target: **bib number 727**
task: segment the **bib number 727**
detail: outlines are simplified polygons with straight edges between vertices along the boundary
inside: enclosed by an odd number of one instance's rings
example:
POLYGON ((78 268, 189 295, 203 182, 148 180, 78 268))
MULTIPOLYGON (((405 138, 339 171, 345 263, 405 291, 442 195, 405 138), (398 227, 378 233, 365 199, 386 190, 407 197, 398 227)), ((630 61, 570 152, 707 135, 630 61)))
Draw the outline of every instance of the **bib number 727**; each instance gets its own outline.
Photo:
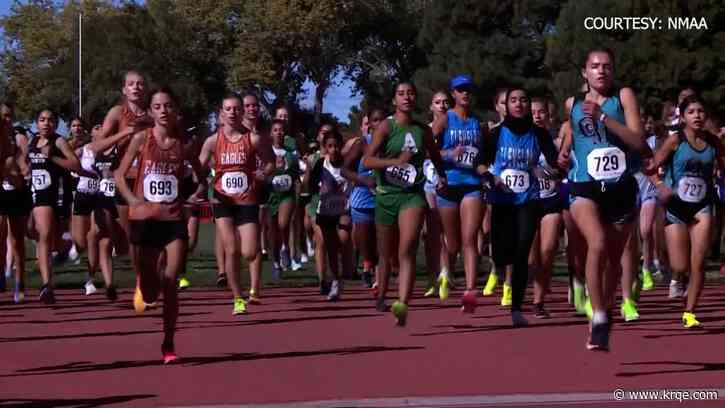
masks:
POLYGON ((707 191, 707 187, 704 179, 697 177, 683 177, 679 180, 677 192, 678 196, 682 201, 692 203, 698 203, 705 199, 707 191))

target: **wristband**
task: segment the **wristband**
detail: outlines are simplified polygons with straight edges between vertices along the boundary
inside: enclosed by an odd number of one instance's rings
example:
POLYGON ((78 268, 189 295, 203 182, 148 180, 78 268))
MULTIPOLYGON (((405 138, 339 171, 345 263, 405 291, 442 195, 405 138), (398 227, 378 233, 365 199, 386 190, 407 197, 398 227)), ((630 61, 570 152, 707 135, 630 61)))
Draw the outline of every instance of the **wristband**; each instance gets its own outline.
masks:
POLYGON ((605 122, 605 120, 609 117, 604 113, 602 112, 599 118, 600 123, 601 122, 605 122))

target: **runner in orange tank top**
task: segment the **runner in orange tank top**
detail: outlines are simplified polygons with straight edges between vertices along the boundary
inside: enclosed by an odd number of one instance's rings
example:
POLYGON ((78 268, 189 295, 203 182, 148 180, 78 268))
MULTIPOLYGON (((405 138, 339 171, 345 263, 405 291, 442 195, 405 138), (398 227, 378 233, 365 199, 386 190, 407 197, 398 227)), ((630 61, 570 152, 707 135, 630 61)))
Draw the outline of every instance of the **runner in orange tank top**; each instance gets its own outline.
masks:
POLYGON ((252 278, 250 296, 254 296, 254 290, 258 290, 258 284, 261 271, 261 262, 259 244, 259 190, 265 179, 272 174, 273 168, 271 144, 266 139, 244 127, 241 123, 242 99, 235 95, 229 95, 224 99, 219 113, 220 125, 218 132, 207 139, 202 147, 199 160, 203 167, 207 168, 212 160, 215 171, 214 186, 212 201, 218 237, 224 244, 224 267, 234 298, 234 314, 245 313, 247 304, 242 297, 240 281, 238 274, 240 253, 249 263, 250 274, 252 278), (262 159, 262 168, 258 167, 257 158, 262 159))
MULTIPOLYGON (((173 338, 178 312, 177 289, 176 285, 177 277, 185 262, 188 235, 182 212, 183 203, 178 189, 183 176, 183 160, 190 161, 200 180, 204 179, 197 158, 185 153, 177 120, 178 106, 170 89, 163 88, 151 94, 151 114, 155 123, 153 128, 140 131, 132 137, 127 150, 114 174, 118 190, 129 204, 130 232, 134 268, 140 279, 141 299, 134 298, 134 305, 138 313, 144 310, 144 304, 154 303, 162 289, 164 293, 164 340, 162 344, 162 353, 165 364, 177 360, 173 338), (132 191, 125 176, 136 158, 139 164, 139 174, 132 191), (159 272, 159 258, 164 251, 166 255, 166 268, 159 272)), ((195 202, 207 187, 202 183, 189 200, 195 202)))

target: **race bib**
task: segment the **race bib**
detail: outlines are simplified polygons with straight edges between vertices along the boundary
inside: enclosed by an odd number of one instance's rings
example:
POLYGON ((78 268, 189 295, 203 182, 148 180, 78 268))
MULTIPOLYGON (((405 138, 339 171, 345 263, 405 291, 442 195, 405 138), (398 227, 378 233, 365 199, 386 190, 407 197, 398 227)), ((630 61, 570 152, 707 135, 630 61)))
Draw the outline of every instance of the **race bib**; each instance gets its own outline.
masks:
POLYGON ((707 186, 704 180, 698 177, 683 177, 678 181, 677 195, 682 201, 690 203, 698 203, 704 200, 707 192, 707 186))
POLYGON ((173 175, 150 174, 144 178, 144 196, 146 200, 155 203, 172 203, 178 196, 178 179, 173 175))
POLYGON ((93 178, 85 177, 80 177, 77 187, 77 191, 82 193, 91 194, 98 192, 99 185, 98 180, 93 178))
POLYGON ((387 167, 384 175, 387 182, 394 185, 402 187, 409 187, 414 185, 417 175, 417 171, 413 165, 409 164, 402 164, 404 165, 387 167))
POLYGON ((31 174, 32 180, 32 186, 35 191, 45 190, 50 187, 52 183, 50 174, 47 170, 43 169, 34 169, 31 174))
POLYGON ((538 179, 539 185, 539 197, 543 199, 544 198, 549 198, 554 196, 557 194, 556 183, 555 181, 548 177, 543 177, 538 179))
POLYGON ((475 160, 478 154, 478 148, 471 146, 465 146, 462 153, 456 157, 456 162, 457 166, 465 168, 473 168, 475 160))
POLYGON ((222 189, 226 194, 233 195, 237 195, 245 193, 249 189, 248 180, 246 173, 240 172, 229 172, 222 175, 221 180, 222 189))
POLYGON ((114 197, 116 189, 116 187, 115 180, 111 179, 103 179, 100 183, 99 188, 100 192, 105 196, 108 197, 114 197))
POLYGON ((335 216, 343 214, 347 208, 348 201, 348 197, 343 194, 328 194, 326 195, 321 195, 318 207, 318 214, 322 215, 335 216))
POLYGON ((525 192, 529 189, 530 185, 530 177, 528 172, 519 170, 511 169, 507 169, 501 172, 501 178, 508 187, 510 189, 515 193, 521 193, 525 192))
POLYGON ((626 158, 625 153, 616 147, 594 149, 587 157, 587 169, 590 176, 598 181, 602 180, 617 179, 626 171, 626 158))
POLYGON ((2 189, 5 191, 12 191, 16 190, 15 186, 11 183, 7 181, 3 181, 2 184, 2 189))
POLYGON ((272 183, 273 189, 277 192, 285 192, 290 190, 292 186, 292 177, 288 175, 279 175, 272 178, 272 183))

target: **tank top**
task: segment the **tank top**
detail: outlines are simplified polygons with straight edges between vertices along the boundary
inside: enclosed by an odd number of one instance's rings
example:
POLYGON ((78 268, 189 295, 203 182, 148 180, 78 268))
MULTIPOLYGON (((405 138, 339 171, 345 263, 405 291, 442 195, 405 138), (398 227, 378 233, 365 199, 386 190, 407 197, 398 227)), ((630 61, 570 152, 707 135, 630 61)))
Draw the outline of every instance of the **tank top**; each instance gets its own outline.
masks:
MULTIPOLYGON (((629 149, 616 134, 608 130, 602 122, 585 114, 582 110, 582 103, 584 99, 584 93, 575 97, 571 112, 571 119, 573 138, 573 166, 569 173, 569 180, 573 182, 591 182, 614 183, 625 177, 638 171, 640 167, 639 160, 639 155, 629 149)), ((610 119, 625 124, 624 113, 619 96, 619 91, 616 91, 614 96, 607 98, 601 107, 601 111, 607 115, 610 119)))
MULTIPOLYGON (((366 185, 362 184, 356 184, 351 193, 350 198, 350 206, 353 208, 374 208, 375 204, 373 191, 366 185)), ((361 177, 374 177, 374 172, 370 169, 364 167, 360 158, 357 164, 357 174, 361 177)), ((364 136, 365 145, 369 145, 373 139, 371 133, 364 136)))
POLYGON ((524 133, 517 134, 510 130, 504 123, 494 129, 498 132, 495 158, 491 169, 491 173, 501 178, 512 192, 506 192, 497 188, 493 189, 488 195, 490 202, 497 204, 510 204, 519 205, 539 198, 540 189, 538 181, 534 174, 533 170, 539 163, 539 159, 542 153, 541 147, 533 126, 524 133))
POLYGON ((31 187, 34 193, 43 192, 53 192, 57 194, 60 182, 60 178, 62 174, 61 167, 54 163, 51 159, 53 157, 63 156, 61 151, 56 145, 56 141, 59 135, 55 134, 47 138, 47 144, 50 146, 49 155, 44 154, 38 144, 41 139, 39 136, 34 137, 30 143, 28 155, 30 164, 31 176, 31 187))
MULTIPOLYGON (((175 139, 169 148, 163 149, 159 146, 153 133, 153 129, 147 129, 145 137, 145 141, 141 151, 138 156, 139 166, 138 176, 135 183, 134 194, 150 204, 154 210, 152 215, 148 219, 167 221, 181 220, 182 215, 182 201, 179 189, 179 185, 183 175, 183 163, 184 157, 182 144, 180 138, 175 139)), ((136 207, 132 206, 129 210, 129 218, 133 220, 143 219, 136 211, 136 207)))
POLYGON ((346 179, 342 176, 341 167, 333 166, 331 162, 326 158, 324 158, 321 167, 319 182, 319 199, 316 213, 325 216, 338 216, 346 213, 349 208, 349 202, 348 198, 349 190, 349 184, 346 179))
POLYGON ((297 156, 285 148, 272 147, 275 155, 275 169, 272 178, 270 182, 272 189, 275 193, 288 193, 293 191, 294 184, 299 172, 297 156))
POLYGON ((398 124, 393 117, 387 119, 390 127, 390 133, 381 149, 380 156, 385 159, 396 158, 405 150, 413 153, 412 158, 405 164, 387 167, 383 170, 376 170, 377 185, 376 192, 380 194, 386 194, 406 192, 422 192, 422 184, 425 180, 423 172, 423 163, 425 156, 423 141, 424 130, 419 124, 413 123, 406 125, 398 124))
MULTIPOLYGON (((99 179, 96 177, 89 177, 81 175, 78 175, 78 183, 76 187, 76 191, 80 193, 95 195, 98 191, 99 183, 99 179)), ((93 153, 88 149, 88 144, 84 144, 80 149, 81 153, 81 158, 86 157, 93 153)))
POLYGON ((447 111, 447 118, 448 124, 442 135, 441 150, 450 150, 462 145, 464 149, 462 153, 456 157, 445 159, 443 165, 447 179, 448 185, 452 186, 469 185, 480 185, 480 179, 474 167, 480 148, 480 123, 478 119, 474 117, 470 117, 464 120, 453 110, 447 111))
MULTIPOLYGON (((668 162, 665 172, 665 181, 680 200, 689 203, 700 203, 709 197, 712 189, 716 155, 716 149, 711 142, 707 141, 705 149, 698 150, 691 146, 683 132, 679 130, 678 135, 680 142, 668 162)), ((713 134, 711 140, 717 140, 713 134)))
POLYGON ((116 191, 116 185, 113 170, 114 163, 118 160, 119 154, 118 146, 113 146, 110 150, 103 152, 98 152, 93 167, 100 177, 99 184, 98 194, 110 198, 114 198, 116 191))
POLYGON ((255 175, 257 168, 257 157, 256 152, 251 142, 251 133, 244 133, 237 142, 230 142, 226 137, 221 127, 218 132, 214 158, 215 173, 213 182, 215 198, 226 203, 239 205, 244 204, 256 204, 258 199, 258 187, 255 175))
MULTIPOLYGON (((122 104, 122 110, 117 133, 119 133, 127 129, 133 122, 143 119, 147 119, 147 113, 145 110, 142 115, 137 115, 129 108, 127 103, 122 104)), ((139 171, 139 164, 138 160, 134 160, 126 175, 127 178, 132 179, 136 179, 139 171)), ((118 164, 125 154, 125 153, 128 148, 131 138, 127 138, 129 139, 119 145, 118 158, 118 164)))

